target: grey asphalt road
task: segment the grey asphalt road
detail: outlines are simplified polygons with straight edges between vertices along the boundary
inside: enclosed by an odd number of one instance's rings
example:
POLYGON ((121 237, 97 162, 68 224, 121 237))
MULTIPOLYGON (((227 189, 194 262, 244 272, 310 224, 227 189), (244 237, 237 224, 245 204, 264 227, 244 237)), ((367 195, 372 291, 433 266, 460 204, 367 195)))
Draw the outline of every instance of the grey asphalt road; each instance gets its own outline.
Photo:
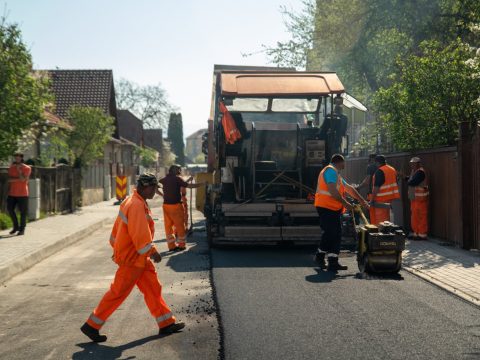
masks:
POLYGON ((230 248, 212 250, 213 276, 223 330, 224 356, 226 360, 252 359, 480 359, 480 309, 461 300, 405 272, 401 272, 400 276, 357 278, 355 257, 348 254, 340 260, 349 266, 349 270, 336 275, 315 268, 312 262, 312 249, 308 248, 230 248))
MULTIPOLYGON (((110 260, 111 252, 108 243, 110 227, 106 227, 74 245, 56 254, 9 281, 0 288, 0 359, 103 359, 217 359, 219 340, 217 321, 209 279, 209 263, 208 248, 203 239, 190 238, 190 251, 165 256, 160 264, 156 265, 163 288, 164 297, 179 320, 187 322, 185 332, 161 338, 157 337, 158 329, 148 310, 138 289, 134 289, 128 299, 112 316, 102 330, 110 337, 106 343, 93 344, 78 330, 108 288, 117 266, 110 260)), ((162 242, 158 245, 161 250, 166 250, 166 244, 162 242)), ((159 213, 154 210, 154 217, 160 217, 159 213)), ((162 224, 158 224, 157 229, 161 230, 162 224)))

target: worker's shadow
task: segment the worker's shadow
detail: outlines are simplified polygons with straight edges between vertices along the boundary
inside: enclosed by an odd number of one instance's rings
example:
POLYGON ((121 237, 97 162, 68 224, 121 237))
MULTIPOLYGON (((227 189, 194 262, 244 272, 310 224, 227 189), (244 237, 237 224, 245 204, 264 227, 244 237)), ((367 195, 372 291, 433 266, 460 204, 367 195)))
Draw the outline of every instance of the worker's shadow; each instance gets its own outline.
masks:
MULTIPOLYGON (((154 340, 158 340, 163 337, 156 335, 152 335, 147 337, 133 341, 123 345, 117 346, 109 346, 97 343, 90 342, 75 344, 83 349, 81 351, 77 352, 72 355, 72 360, 96 359, 109 360, 114 360, 122 358, 123 351, 131 349, 137 347, 154 340)), ((137 357, 135 356, 131 356, 123 358, 123 360, 134 359, 137 357)))
POLYGON ((307 282, 316 283, 329 283, 335 280, 341 280, 353 277, 355 276, 352 274, 344 274, 336 272, 323 270, 319 268, 315 268, 314 270, 318 273, 316 274, 308 275, 304 278, 307 282))

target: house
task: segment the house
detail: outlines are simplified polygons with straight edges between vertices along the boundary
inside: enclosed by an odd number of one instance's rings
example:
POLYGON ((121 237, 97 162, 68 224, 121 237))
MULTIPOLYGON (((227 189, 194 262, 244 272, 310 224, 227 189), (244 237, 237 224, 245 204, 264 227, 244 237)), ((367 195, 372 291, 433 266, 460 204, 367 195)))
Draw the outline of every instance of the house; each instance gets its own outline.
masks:
POLYGON ((82 204, 86 205, 111 198, 115 193, 115 175, 121 170, 133 180, 137 172, 132 165, 132 161, 128 160, 128 165, 124 164, 124 160, 122 155, 123 147, 131 145, 120 140, 118 117, 115 96, 113 74, 111 70, 44 70, 40 73, 45 73, 50 77, 51 89, 55 98, 54 114, 61 118, 68 118, 69 109, 73 106, 97 107, 101 109, 115 120, 115 131, 109 143, 105 146, 104 157, 82 171, 82 181, 83 193, 82 204))
POLYGON ((156 150, 157 151, 161 154, 162 153, 163 145, 163 133, 162 129, 144 129, 144 145, 156 150))
POLYGON ((203 154, 202 151, 203 136, 206 132, 207 134, 208 129, 200 129, 195 132, 187 137, 186 140, 186 156, 194 162, 197 159, 203 154))

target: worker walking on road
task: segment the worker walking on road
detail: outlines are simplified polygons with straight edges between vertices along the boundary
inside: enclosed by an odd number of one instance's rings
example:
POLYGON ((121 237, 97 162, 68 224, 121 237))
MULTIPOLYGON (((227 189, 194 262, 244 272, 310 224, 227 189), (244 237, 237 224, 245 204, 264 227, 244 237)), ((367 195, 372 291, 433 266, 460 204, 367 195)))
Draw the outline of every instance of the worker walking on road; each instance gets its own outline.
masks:
POLYGON ((172 165, 169 169, 168 175, 159 181, 163 188, 163 195, 164 201, 163 208, 165 229, 167 245, 170 251, 181 251, 186 249, 186 237, 185 214, 184 206, 182 203, 182 197, 181 188, 198 188, 204 185, 204 183, 190 184, 192 183, 188 183, 194 179, 191 176, 186 183, 180 176, 181 172, 181 167, 178 165, 172 165))
POLYGON ((391 203, 393 200, 400 199, 400 195, 397 180, 397 172, 392 166, 387 165, 385 157, 382 155, 377 155, 375 159, 378 168, 373 177, 373 184, 370 205, 370 223, 376 225, 377 225, 385 221, 390 221, 390 215, 391 203))
POLYGON ((339 154, 334 154, 331 159, 331 163, 324 168, 319 174, 316 194, 314 204, 320 217, 320 225, 323 230, 323 234, 320 243, 320 245, 314 258, 315 262, 323 269, 327 268, 325 260, 326 255, 328 259, 328 270, 332 271, 343 270, 348 270, 347 266, 343 266, 339 264, 338 257, 340 250, 342 232, 341 225, 341 217, 345 209, 352 210, 353 206, 345 197, 345 192, 359 201, 363 207, 368 208, 368 204, 364 198, 357 192, 355 188, 346 182, 339 173, 345 166, 345 160, 343 156, 339 154))
POLYGON ((406 178, 408 187, 408 195, 411 206, 411 222, 412 234, 408 238, 415 240, 426 240, 428 232, 428 219, 429 189, 427 173, 423 167, 419 157, 413 157, 410 161, 411 172, 410 176, 406 178))
POLYGON ((160 329, 159 334, 170 334, 179 331, 185 327, 184 323, 178 323, 162 297, 162 287, 159 281, 152 260, 157 263, 162 260, 153 243, 154 229, 154 223, 151 212, 146 200, 154 197, 158 184, 156 177, 151 174, 143 174, 138 178, 137 186, 132 195, 122 202, 119 213, 114 225, 110 239, 110 244, 113 248, 114 252, 112 259, 119 266, 110 288, 80 330, 94 342, 103 342, 107 340, 107 336, 99 334, 99 330, 104 324, 112 313, 121 305, 136 285, 143 294, 146 304, 160 329))

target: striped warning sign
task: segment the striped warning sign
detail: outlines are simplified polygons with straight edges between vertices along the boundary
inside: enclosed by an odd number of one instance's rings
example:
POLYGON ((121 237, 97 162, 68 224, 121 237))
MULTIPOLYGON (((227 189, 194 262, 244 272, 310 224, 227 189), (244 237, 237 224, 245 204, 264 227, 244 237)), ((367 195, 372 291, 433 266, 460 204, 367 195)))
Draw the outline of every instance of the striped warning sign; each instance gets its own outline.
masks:
POLYGON ((116 179, 116 196, 119 201, 123 201, 126 197, 127 193, 127 177, 125 176, 117 176, 116 179))

